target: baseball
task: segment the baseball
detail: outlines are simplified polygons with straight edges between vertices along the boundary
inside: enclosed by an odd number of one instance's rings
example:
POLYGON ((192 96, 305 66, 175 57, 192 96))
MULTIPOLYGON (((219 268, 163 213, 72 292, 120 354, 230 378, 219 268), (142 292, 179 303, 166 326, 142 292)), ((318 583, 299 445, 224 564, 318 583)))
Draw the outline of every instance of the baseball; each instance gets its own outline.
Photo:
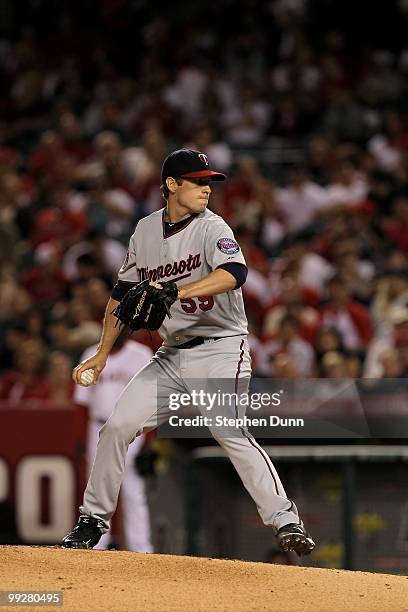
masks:
POLYGON ((88 386, 92 384, 94 380, 94 370, 92 369, 87 369, 81 373, 80 380, 81 385, 84 386, 88 386))

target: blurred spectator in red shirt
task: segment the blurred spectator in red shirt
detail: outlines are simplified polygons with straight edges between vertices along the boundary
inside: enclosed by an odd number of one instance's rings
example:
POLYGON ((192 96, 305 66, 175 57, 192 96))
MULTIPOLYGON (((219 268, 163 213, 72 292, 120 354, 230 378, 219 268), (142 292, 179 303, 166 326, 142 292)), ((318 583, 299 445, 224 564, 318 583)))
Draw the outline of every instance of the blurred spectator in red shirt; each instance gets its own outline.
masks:
POLYGON ((61 258, 57 249, 51 244, 42 244, 36 249, 35 256, 36 265, 25 272, 22 277, 21 284, 28 292, 34 304, 42 306, 51 306, 63 298, 66 294, 68 286, 68 281, 61 268, 61 258))
POLYGON ((350 350, 361 349, 367 346, 372 337, 372 325, 370 315, 367 309, 361 304, 351 299, 351 290, 345 285, 340 277, 337 275, 327 283, 328 295, 328 302, 322 307, 321 316, 321 320, 323 325, 334 327, 341 335, 345 348, 350 350))
POLYGON ((31 399, 44 400, 49 396, 49 385, 44 374, 46 355, 46 347, 40 340, 29 339, 20 344, 15 355, 15 364, 14 368, 5 372, 0 380, 0 398, 14 401, 29 400, 31 399))
POLYGON ((49 205, 37 213, 31 230, 30 241, 34 247, 44 242, 58 241, 65 249, 83 238, 86 234, 88 228, 88 224, 84 208, 84 201, 82 196, 67 188, 52 190, 49 205))
POLYGON ((280 324, 284 317, 289 314, 293 315, 297 319, 299 326, 299 333, 305 340, 312 341, 320 320, 319 313, 315 307, 318 302, 318 296, 313 290, 306 287, 301 287, 298 280, 295 271, 289 270, 282 273, 279 286, 279 294, 268 306, 265 310, 262 332, 262 338, 265 340, 276 334, 280 324))
POLYGON ((72 368, 72 361, 68 355, 60 351, 53 351, 50 356, 46 375, 49 387, 49 393, 47 399, 50 404, 61 406, 69 405, 71 404, 74 390, 74 383, 71 376, 72 368))
POLYGON ((26 314, 30 307, 32 302, 31 298, 27 290, 20 285, 17 281, 17 273, 12 267, 4 266, 0 269, 0 322, 15 319, 26 314))
POLYGON ((64 154, 62 140, 59 134, 53 130, 47 130, 42 132, 36 145, 31 152, 27 163, 28 169, 32 176, 44 183, 54 183, 53 177, 58 158, 64 154))
POLYGON ((281 353, 288 353, 292 358, 297 370, 299 371, 301 375, 307 377, 311 375, 314 361, 314 352, 312 346, 300 337, 299 332, 299 324, 296 318, 290 315, 286 315, 280 321, 278 327, 277 334, 275 338, 265 343, 265 351, 268 359, 271 360, 281 353))
POLYGON ((234 175, 227 183, 224 188, 220 204, 221 208, 220 213, 226 221, 234 227, 234 215, 249 203, 254 197, 260 182, 265 181, 260 171, 258 163, 254 156, 246 155, 240 155, 236 161, 236 167, 234 175))

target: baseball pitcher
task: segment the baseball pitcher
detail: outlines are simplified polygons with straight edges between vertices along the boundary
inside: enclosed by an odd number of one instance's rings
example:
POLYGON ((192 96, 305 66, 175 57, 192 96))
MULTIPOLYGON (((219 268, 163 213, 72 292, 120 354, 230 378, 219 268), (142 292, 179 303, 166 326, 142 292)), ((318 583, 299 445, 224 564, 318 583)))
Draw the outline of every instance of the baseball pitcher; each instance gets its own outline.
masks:
MULTIPOLYGON (((107 305, 101 340, 95 354, 78 365, 73 372, 73 380, 80 385, 91 370, 94 384, 102 372, 120 329, 119 322, 133 329, 158 329, 164 342, 150 362, 136 374, 120 395, 112 414, 101 430, 94 463, 84 495, 77 526, 63 539, 62 546, 72 548, 93 548, 108 528, 115 509, 124 472, 128 445, 145 429, 158 426, 168 420, 170 413, 168 398, 170 394, 185 393, 191 379, 209 380, 222 379, 230 381, 231 393, 247 393, 251 367, 247 335, 247 322, 240 288, 246 280, 247 270, 244 258, 232 231, 222 218, 207 209, 213 181, 225 180, 225 175, 212 169, 206 155, 197 151, 182 149, 173 152, 164 160, 161 178, 165 207, 139 221, 130 239, 128 252, 107 305)), ((302 524, 295 504, 287 496, 274 466, 266 453, 245 428, 239 428, 233 436, 220 435, 220 430, 210 428, 211 432, 230 458, 245 487, 255 502, 264 524, 273 528, 280 547, 283 551, 294 550, 300 555, 310 553, 316 546, 302 524)), ((231 406, 232 416, 242 416, 237 407, 231 406)))

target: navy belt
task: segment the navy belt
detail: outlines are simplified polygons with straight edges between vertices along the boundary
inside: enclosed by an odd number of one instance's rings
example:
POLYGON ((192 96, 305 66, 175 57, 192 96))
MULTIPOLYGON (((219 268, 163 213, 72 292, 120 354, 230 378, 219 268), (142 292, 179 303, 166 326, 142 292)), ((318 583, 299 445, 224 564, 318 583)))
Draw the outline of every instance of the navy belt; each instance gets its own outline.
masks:
POLYGON ((174 348, 182 349, 186 349, 195 347, 203 344, 207 341, 213 341, 218 339, 220 338, 206 337, 196 337, 180 345, 176 345, 174 348))

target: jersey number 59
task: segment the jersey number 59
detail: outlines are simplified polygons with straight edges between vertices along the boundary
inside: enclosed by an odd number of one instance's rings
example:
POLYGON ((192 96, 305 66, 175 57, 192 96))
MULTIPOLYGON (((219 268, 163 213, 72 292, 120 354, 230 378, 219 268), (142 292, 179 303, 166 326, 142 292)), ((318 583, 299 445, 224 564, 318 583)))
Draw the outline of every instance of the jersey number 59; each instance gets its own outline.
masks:
POLYGON ((203 311, 207 311, 213 308, 214 304, 214 298, 211 296, 202 296, 194 299, 190 298, 180 299, 181 307, 185 312, 190 314, 196 312, 197 308, 197 304, 195 300, 199 301, 198 302, 198 307, 203 311))

